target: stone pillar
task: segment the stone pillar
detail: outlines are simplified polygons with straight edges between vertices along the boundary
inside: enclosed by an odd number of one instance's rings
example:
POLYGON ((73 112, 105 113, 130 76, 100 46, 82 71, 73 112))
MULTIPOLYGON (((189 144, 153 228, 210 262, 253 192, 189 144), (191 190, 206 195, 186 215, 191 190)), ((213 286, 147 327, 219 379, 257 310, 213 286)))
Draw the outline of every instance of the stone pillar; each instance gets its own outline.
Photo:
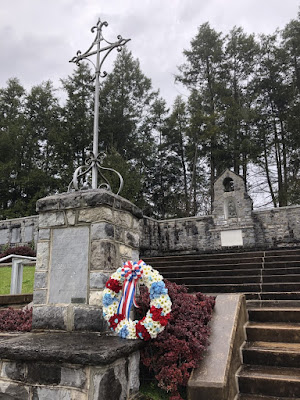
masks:
POLYGON ((215 227, 212 231, 214 239, 214 248, 241 246, 246 247, 254 247, 256 244, 253 215, 253 204, 252 200, 248 194, 246 188, 245 183, 242 177, 227 169, 223 173, 214 184, 214 191, 213 218, 215 227))
POLYGON ((39 234, 37 246, 37 257, 33 303, 33 329, 54 329, 72 331, 102 331, 106 329, 106 324, 102 317, 101 304, 102 294, 106 281, 112 273, 127 260, 137 261, 139 257, 139 220, 142 216, 141 210, 123 198, 101 189, 66 193, 48 197, 38 200, 37 207, 39 214, 39 234))

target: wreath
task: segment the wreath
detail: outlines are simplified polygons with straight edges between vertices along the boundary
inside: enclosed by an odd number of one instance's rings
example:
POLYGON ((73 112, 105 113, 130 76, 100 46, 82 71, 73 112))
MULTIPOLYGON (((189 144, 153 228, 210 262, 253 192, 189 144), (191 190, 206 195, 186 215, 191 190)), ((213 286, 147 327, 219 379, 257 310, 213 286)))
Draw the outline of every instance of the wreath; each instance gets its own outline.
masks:
POLYGON ((111 276, 107 282, 103 294, 103 315, 110 328, 118 334, 121 338, 150 340, 152 338, 156 338, 159 333, 163 331, 168 322, 170 315, 172 303, 168 295, 168 291, 164 284, 162 275, 145 262, 141 260, 137 262, 128 261, 114 273, 111 276), (136 287, 138 282, 145 285, 148 289, 150 294, 150 308, 145 316, 140 320, 131 320, 129 315, 132 304, 137 307, 135 296, 136 287))

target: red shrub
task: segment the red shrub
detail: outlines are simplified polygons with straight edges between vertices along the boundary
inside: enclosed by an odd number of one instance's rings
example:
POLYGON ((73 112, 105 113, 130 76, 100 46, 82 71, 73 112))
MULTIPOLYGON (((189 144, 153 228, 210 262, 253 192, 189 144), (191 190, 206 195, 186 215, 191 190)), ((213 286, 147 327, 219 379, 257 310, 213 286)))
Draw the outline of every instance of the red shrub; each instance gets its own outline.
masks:
POLYGON ((0 254, 0 258, 4 257, 11 254, 21 255, 26 256, 35 257, 36 255, 35 251, 30 247, 28 246, 18 246, 16 247, 11 247, 6 250, 2 253, 0 254))
POLYGON ((32 325, 32 309, 18 309, 8 308, 0 311, 0 331, 31 331, 32 325))
MULTIPOLYGON (((210 329, 207 325, 211 318, 215 301, 213 297, 209 297, 200 293, 192 294, 188 294, 185 286, 176 284, 165 280, 165 283, 172 302, 172 310, 170 319, 164 331, 154 340, 150 341, 141 354, 141 361, 148 369, 154 373, 160 387, 171 393, 170 400, 181 400, 182 398, 179 393, 179 389, 186 386, 192 370, 202 358, 204 352, 209 344, 208 339, 210 333, 210 329)), ((150 302, 148 289, 141 286, 141 293, 139 299, 139 304, 141 309, 145 310, 149 309, 150 302)))

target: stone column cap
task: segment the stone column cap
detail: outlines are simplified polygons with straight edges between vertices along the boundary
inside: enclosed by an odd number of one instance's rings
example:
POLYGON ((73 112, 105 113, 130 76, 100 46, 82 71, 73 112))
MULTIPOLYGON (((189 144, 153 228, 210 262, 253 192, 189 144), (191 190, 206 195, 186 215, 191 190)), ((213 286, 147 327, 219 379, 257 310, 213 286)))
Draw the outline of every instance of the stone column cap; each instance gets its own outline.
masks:
POLYGON ((96 207, 102 205, 106 205, 115 209, 129 212, 139 219, 143 217, 142 211, 136 206, 128 200, 118 195, 103 189, 93 189, 89 190, 69 192, 45 197, 38 200, 36 204, 36 209, 38 213, 42 212, 63 210, 68 209, 96 207))
POLYGON ((92 333, 88 332, 78 333, 60 332, 62 333, 50 332, 32 332, 34 333, 10 334, 0 334, 0 351, 1 357, 9 360, 24 361, 31 361, 56 362, 86 365, 104 365, 109 364, 120 358, 129 356, 132 353, 142 348, 146 343, 141 340, 130 340, 122 339, 109 333, 92 333))

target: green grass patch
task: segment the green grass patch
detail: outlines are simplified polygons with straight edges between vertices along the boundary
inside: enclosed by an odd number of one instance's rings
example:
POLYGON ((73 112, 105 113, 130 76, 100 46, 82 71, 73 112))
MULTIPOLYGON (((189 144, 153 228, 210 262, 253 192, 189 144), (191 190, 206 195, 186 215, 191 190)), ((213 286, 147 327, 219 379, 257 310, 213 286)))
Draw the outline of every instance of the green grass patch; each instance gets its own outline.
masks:
MULTIPOLYGON (((33 293, 34 278, 35 266, 24 266, 23 271, 23 276, 22 293, 33 293)), ((0 295, 10 294, 11 276, 11 272, 12 268, 10 267, 0 267, 0 295)))
POLYGON ((141 393, 145 396, 145 400, 169 400, 169 395, 164 391, 158 387, 156 382, 147 382, 149 383, 145 383, 141 384, 139 391, 141 393))

